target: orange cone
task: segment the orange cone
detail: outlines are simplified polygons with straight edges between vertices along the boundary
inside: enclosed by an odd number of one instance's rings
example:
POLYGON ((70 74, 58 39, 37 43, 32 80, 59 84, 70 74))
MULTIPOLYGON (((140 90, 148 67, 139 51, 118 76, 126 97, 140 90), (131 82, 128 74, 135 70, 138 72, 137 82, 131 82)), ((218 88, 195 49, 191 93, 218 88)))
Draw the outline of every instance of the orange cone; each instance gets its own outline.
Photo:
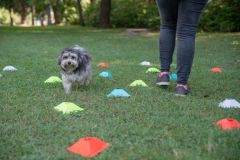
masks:
POLYGON ((211 68, 211 71, 214 72, 222 72, 222 68, 211 68))
POLYGON ((223 119, 222 119, 216 122, 215 125, 218 126, 223 130, 239 129, 240 129, 240 123, 236 120, 229 118, 225 118, 223 119))
POLYGON ((84 157, 93 157, 95 156, 109 146, 109 144, 95 137, 85 137, 87 138, 82 138, 80 139, 75 143, 71 146, 66 149, 69 151, 78 154, 84 157))
POLYGON ((108 67, 110 65, 106 62, 102 62, 97 65, 99 67, 108 67))

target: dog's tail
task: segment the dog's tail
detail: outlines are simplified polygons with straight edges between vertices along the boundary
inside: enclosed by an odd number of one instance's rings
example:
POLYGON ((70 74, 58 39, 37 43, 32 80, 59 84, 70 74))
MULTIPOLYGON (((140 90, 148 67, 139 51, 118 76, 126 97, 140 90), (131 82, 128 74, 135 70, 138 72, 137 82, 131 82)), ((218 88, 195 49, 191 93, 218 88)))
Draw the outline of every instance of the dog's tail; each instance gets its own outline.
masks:
POLYGON ((72 48, 73 49, 78 50, 83 53, 86 53, 86 50, 78 45, 74 45, 72 48))

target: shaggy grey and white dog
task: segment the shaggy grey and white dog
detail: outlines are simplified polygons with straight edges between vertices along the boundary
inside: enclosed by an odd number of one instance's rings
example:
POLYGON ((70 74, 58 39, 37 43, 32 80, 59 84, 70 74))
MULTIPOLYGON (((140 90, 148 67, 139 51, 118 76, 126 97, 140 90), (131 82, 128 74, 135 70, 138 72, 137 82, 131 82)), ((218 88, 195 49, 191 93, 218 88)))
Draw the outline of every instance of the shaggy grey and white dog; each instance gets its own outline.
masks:
POLYGON ((73 83, 75 82, 79 85, 88 85, 92 77, 92 72, 91 59, 84 48, 77 46, 75 46, 71 48, 65 48, 60 54, 58 60, 58 64, 60 65, 61 69, 62 78, 63 84, 64 89, 67 94, 70 94, 71 92, 73 83))

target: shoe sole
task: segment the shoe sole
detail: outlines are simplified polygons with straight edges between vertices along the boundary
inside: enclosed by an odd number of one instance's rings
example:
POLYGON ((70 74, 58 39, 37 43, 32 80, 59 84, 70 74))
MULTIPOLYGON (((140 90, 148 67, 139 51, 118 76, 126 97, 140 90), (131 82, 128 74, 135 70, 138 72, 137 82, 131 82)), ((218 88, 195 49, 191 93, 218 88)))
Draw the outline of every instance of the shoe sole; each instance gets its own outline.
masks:
POLYGON ((161 86, 169 86, 170 84, 170 82, 159 82, 157 83, 156 84, 156 85, 161 86))
POLYGON ((175 96, 180 97, 185 97, 187 95, 181 94, 177 94, 176 92, 175 96))

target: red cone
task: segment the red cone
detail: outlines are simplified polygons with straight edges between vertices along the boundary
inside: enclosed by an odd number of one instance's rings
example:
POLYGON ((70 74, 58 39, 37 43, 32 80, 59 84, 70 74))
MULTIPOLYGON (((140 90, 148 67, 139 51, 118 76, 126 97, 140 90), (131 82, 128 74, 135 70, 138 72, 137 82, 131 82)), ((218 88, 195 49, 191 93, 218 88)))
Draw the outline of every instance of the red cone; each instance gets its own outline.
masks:
POLYGON ((69 151, 78 154, 84 157, 93 157, 95 156, 109 146, 109 144, 95 137, 85 137, 87 138, 82 138, 80 139, 75 143, 71 146, 66 149, 69 151))
POLYGON ((215 125, 219 126, 222 130, 227 130, 236 129, 240 129, 240 123, 236 120, 229 118, 226 118, 222 119, 216 122, 215 125))
POLYGON ((106 62, 102 62, 97 65, 99 67, 108 67, 110 65, 106 62))
POLYGON ((222 72, 222 68, 212 68, 211 71, 214 72, 222 72))

